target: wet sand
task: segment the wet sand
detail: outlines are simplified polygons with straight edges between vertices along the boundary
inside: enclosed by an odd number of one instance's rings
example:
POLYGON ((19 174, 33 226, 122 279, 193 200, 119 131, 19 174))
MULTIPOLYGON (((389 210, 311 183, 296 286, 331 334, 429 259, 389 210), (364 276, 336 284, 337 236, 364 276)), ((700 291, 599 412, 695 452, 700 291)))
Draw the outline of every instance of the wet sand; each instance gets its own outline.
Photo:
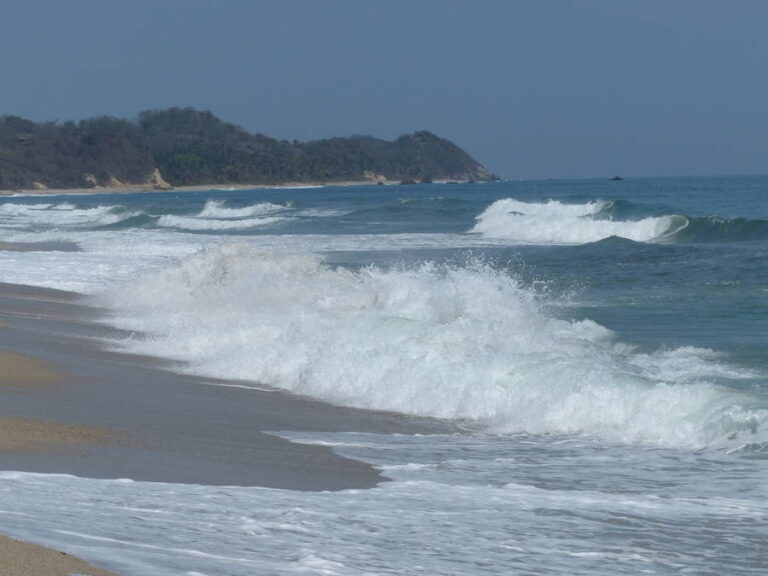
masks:
POLYGON ((73 574, 79 574, 85 576, 117 576, 115 573, 97 568, 71 555, 33 544, 23 542, 0 536, 0 576, 69 576, 73 574))
POLYGON ((0 284, 0 364, 4 375, 0 381, 0 428, 10 438, 0 445, 0 470, 75 474, 79 476, 218 485, 241 485, 303 490, 333 490, 371 487, 385 479, 368 464, 344 458, 327 448, 293 443, 268 433, 283 430, 330 432, 343 431, 425 433, 446 428, 440 423, 392 414, 346 409, 277 391, 236 388, 231 383, 182 375, 172 372, 173 365, 164 361, 106 351, 98 338, 122 336, 119 332, 94 322, 104 313, 83 304, 78 295, 54 290, 0 284))
MULTIPOLYGON (((386 479, 377 470, 365 463, 341 457, 326 447, 296 444, 268 433, 283 430, 331 432, 344 431, 419 433, 446 431, 447 425, 425 419, 414 419, 394 414, 345 409, 274 390, 243 389, 228 382, 184 376, 173 372, 174 364, 155 359, 107 351, 100 339, 121 337, 122 333, 97 322, 105 313, 84 304, 80 295, 61 291, 0 283, 0 470, 67 474, 96 478, 130 478, 134 480, 217 485, 259 486, 298 490, 334 490, 371 487, 386 479)), ((113 575, 67 554, 0 536, 0 576, 113 575)))
MULTIPOLYGON (((72 446, 113 443, 117 436, 107 429, 46 421, 7 417, 0 417, 0 454, 13 453, 51 452, 66 446, 72 446)), ((67 576, 74 573, 90 576, 116 576, 115 573, 99 569, 71 555, 41 546, 8 538, 0 534, 0 576, 67 576)), ((10 391, 16 391, 31 387, 52 390, 64 377, 47 363, 33 358, 0 350, 0 394, 4 399, 10 391)), ((7 329, 7 324, 2 324, 0 329, 7 329)))
POLYGON ((76 244, 68 242, 40 242, 32 243, 0 242, 0 251, 24 252, 39 251, 65 251, 69 252, 80 250, 76 244))

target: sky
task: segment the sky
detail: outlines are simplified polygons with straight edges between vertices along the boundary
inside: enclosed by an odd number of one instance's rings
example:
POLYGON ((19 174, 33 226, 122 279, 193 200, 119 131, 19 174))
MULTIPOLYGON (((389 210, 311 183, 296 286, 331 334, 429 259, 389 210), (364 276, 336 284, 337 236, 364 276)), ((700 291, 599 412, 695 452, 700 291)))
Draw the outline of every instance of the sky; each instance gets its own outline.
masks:
POLYGON ((105 115, 134 119, 140 111, 185 105, 210 111, 225 120, 276 138, 307 140, 363 133, 389 139, 423 128, 456 142, 490 170, 511 179, 768 173, 768 2, 760 0, 273 0, 3 0, 0 23, 0 112, 37 120, 60 121, 105 115))

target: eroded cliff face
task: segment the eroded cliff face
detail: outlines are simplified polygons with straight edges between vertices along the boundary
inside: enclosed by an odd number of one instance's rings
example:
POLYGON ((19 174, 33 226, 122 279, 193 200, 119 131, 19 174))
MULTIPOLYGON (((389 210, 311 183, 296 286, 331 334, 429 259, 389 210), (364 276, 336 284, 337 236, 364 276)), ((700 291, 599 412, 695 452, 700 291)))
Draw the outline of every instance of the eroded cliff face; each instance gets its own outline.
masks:
POLYGON ((279 184, 285 182, 384 181, 493 180, 483 166, 455 144, 426 131, 404 135, 392 142, 366 136, 328 139, 305 143, 283 141, 248 132, 237 126, 223 122, 210 113, 187 109, 174 109, 141 113, 138 123, 108 117, 61 124, 49 123, 39 124, 16 117, 0 117, 0 189, 134 187, 165 189, 180 185, 233 184, 279 184))
MULTIPOLYGON (((83 188, 91 188, 95 189, 106 188, 133 188, 137 187, 146 188, 151 188, 159 190, 171 189, 174 187, 164 179, 159 169, 154 168, 149 174, 142 178, 131 181, 124 181, 112 174, 108 173, 99 178, 94 174, 90 173, 84 173, 81 178, 83 184, 83 188)), ((36 185, 45 186, 40 183, 33 182, 33 186, 39 189, 36 185)), ((46 185, 45 189, 49 188, 46 185)))
POLYGON ((173 188, 173 186, 164 179, 159 169, 155 168, 143 184, 146 186, 150 186, 156 189, 164 190, 173 188))

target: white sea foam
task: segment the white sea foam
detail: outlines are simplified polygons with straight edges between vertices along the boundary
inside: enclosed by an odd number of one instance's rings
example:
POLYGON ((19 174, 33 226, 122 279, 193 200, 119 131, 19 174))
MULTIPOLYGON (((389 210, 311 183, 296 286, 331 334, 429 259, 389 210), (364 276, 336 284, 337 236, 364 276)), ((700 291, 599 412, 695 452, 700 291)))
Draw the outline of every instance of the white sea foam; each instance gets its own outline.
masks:
MULTIPOLYGON (((195 230, 159 227, 154 229, 134 228, 91 230, 84 228, 43 227, 40 231, 31 231, 28 226, 13 228, 1 224, 3 242, 29 243, 34 242, 69 242, 79 245, 81 252, 41 252, 27 253, 21 258, 18 253, 0 251, 0 274, 5 282, 70 290, 88 294, 99 293, 106 285, 119 281, 129 281, 143 270, 174 266, 178 258, 187 257, 200 249, 218 246, 223 241, 220 234, 194 234, 195 230)), ((400 250, 459 248, 470 246, 478 239, 477 245, 486 245, 479 238, 462 234, 379 234, 319 235, 263 234, 245 237, 241 240, 261 249, 277 249, 314 252, 400 250)))
POLYGON ((31 211, 36 210, 47 210, 52 209, 54 205, 50 204, 36 204, 30 205, 22 204, 4 203, 0 205, 0 214, 14 216, 27 214, 31 211))
POLYGON ((477 222, 470 232, 481 234, 490 238, 501 238, 521 244, 581 244, 598 241, 612 236, 616 236, 640 242, 652 241, 671 234, 687 224, 686 218, 679 216, 650 217, 635 221, 617 221, 598 218, 599 213, 606 208, 607 203, 597 201, 580 204, 566 204, 553 200, 539 203, 523 202, 508 198, 495 201, 477 217, 477 222))
POLYGON ((128 576, 298 574, 319 576, 375 574, 459 574, 473 576, 520 574, 627 576, 640 573, 677 574, 683 566, 691 573, 712 573, 744 576, 762 574, 768 513, 766 486, 767 461, 730 459, 726 456, 546 438, 515 438, 478 435, 287 434, 287 439, 334 447, 343 454, 381 466, 393 480, 374 489, 322 492, 102 480, 56 475, 0 472, 0 516, 5 534, 63 550, 128 576))
POLYGON ((260 218, 226 219, 217 219, 169 215, 163 215, 158 219, 157 224, 160 227, 194 231, 210 231, 243 230, 270 225, 285 220, 285 217, 273 216, 267 216, 260 218))
POLYGON ((117 223, 140 214, 140 212, 127 211, 118 206, 100 206, 84 209, 79 209, 71 203, 49 204, 19 204, 5 203, 0 205, 0 223, 3 227, 16 228, 63 226, 64 227, 98 227, 117 223))
POLYGON ((287 220, 287 216, 280 216, 274 215, 289 209, 284 206, 267 202, 256 204, 240 208, 234 208, 226 207, 223 201, 216 200, 209 200, 198 214, 193 216, 184 216, 169 214, 160 216, 156 222, 159 227, 193 231, 224 231, 245 230, 269 225, 287 220))
POLYGON ((241 208, 229 208, 225 206, 224 202, 217 200, 208 200, 197 217, 204 218, 229 219, 236 218, 242 218, 275 213, 286 209, 284 206, 268 202, 261 203, 241 208))
POLYGON ((251 380, 351 406, 474 421, 494 431, 585 434, 620 441, 692 446, 706 445, 726 434, 749 434, 762 428, 767 413, 751 409, 748 398, 715 383, 726 375, 729 379, 752 376, 727 367, 710 351, 691 347, 643 355, 616 341, 610 331, 591 321, 567 321, 547 315, 537 297, 508 275, 478 262, 456 268, 424 264, 415 268, 383 269, 371 267, 357 272, 326 266, 316 256, 258 249, 245 245, 229 245, 197 254, 173 269, 157 272, 110 291, 104 298, 119 312, 118 325, 154 334, 153 338, 129 343, 133 350, 151 354, 159 353, 189 362, 190 371, 223 378, 251 380))

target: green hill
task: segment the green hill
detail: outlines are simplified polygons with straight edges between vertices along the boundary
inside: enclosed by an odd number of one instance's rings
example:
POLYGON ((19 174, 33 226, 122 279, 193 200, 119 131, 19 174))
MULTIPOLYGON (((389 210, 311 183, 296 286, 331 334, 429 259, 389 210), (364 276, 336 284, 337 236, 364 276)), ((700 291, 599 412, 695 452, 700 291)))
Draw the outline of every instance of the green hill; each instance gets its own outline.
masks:
POLYGON ((252 134, 237 126, 220 120, 211 113, 187 108, 172 108, 167 110, 142 112, 136 122, 108 117, 61 123, 37 123, 14 116, 0 117, 0 189, 49 188, 86 188, 100 186, 145 185, 157 187, 216 184, 278 184, 288 182, 320 182, 378 180, 425 181, 440 179, 453 180, 493 180, 482 166, 456 145, 429 132, 423 131, 404 135, 392 142, 366 136, 357 136, 305 142, 279 140, 260 134, 252 134))

